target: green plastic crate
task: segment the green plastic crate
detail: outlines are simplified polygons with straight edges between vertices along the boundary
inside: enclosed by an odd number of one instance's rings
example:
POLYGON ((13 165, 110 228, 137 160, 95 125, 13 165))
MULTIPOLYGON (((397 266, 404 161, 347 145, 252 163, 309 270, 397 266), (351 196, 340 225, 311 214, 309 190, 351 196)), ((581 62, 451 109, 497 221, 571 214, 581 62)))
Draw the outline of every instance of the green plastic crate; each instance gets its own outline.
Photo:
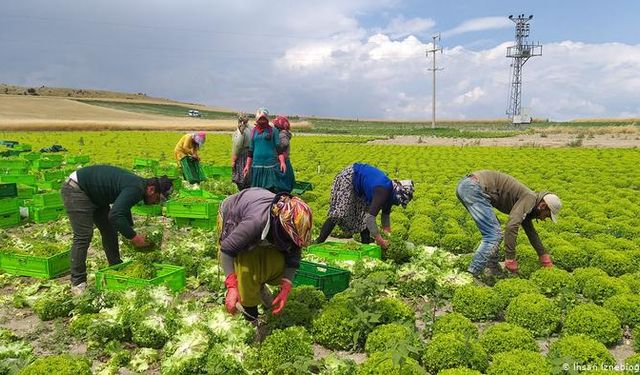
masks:
POLYGON ((39 152, 25 152, 20 154, 20 157, 24 159, 32 161, 37 159, 41 158, 42 154, 39 152))
POLYGON ((181 227, 187 227, 214 230, 216 229, 217 215, 212 218, 208 219, 202 219, 180 218, 175 218, 175 222, 176 226, 181 227))
POLYGON ((350 279, 350 272, 342 269, 306 261, 301 261, 299 269, 296 272, 293 284, 294 286, 305 285, 311 285, 322 291, 327 297, 331 297, 336 294, 348 288, 350 279))
POLYGON ((188 181, 190 184, 202 182, 206 179, 206 176, 199 162, 199 161, 188 156, 182 158, 180 162, 184 179, 188 181))
POLYGON ((52 221, 56 220, 65 215, 64 207, 42 207, 32 206, 28 208, 29 214, 29 218, 36 223, 43 223, 52 221))
POLYGON ((365 256, 373 258, 381 259, 381 254, 382 254, 380 246, 373 244, 358 244, 360 249, 349 249, 344 242, 326 242, 319 244, 314 244, 307 247, 307 252, 329 260, 357 260, 365 256))
POLYGON ((206 177, 208 178, 212 178, 216 179, 230 177, 232 174, 232 167, 228 166, 203 165, 202 168, 206 177))
POLYGON ((0 199, 0 214, 11 213, 16 211, 19 210, 19 199, 17 198, 3 198, 5 199, 0 199))
POLYGON ((307 191, 309 191, 313 190, 313 184, 309 182, 303 181, 295 181, 294 186, 292 190, 292 194, 298 195, 302 195, 303 194, 307 191))
POLYGON ((56 168, 61 166, 62 165, 62 161, 60 160, 56 160, 48 158, 39 158, 41 159, 34 160, 32 165, 34 169, 39 169, 37 170, 56 168))
POLYGON ((32 175, 22 174, 7 174, 5 175, 0 175, 0 182, 5 183, 14 183, 28 185, 32 186, 36 186, 36 177, 32 175))
POLYGON ((40 157, 42 158, 53 161, 56 161, 62 163, 64 159, 64 158, 63 154, 57 153, 45 153, 40 157))
POLYGON ((18 168, 0 168, 0 175, 28 175, 30 171, 28 170, 30 169, 18 168))
POLYGON ((224 195, 214 194, 202 189, 183 189, 177 194, 177 198, 200 197, 204 198, 208 200, 216 200, 220 201, 225 199, 227 197, 224 195))
POLYGON ((167 202, 166 205, 166 217, 199 219, 208 219, 216 217, 220 202, 212 200, 195 202, 182 199, 175 199, 167 202))
POLYGON ((62 198, 60 192, 56 191, 56 192, 43 193, 34 195, 32 198, 34 205, 38 207, 62 207, 63 203, 62 198))
POLYGON ((0 198, 13 198, 18 196, 18 192, 17 185, 16 183, 0 183, 0 198))
POLYGON ((132 212, 139 215, 146 216, 161 216, 162 214, 162 205, 158 204, 152 205, 147 205, 143 203, 139 203, 132 207, 132 212))
POLYGON ((22 201, 32 198, 34 194, 36 194, 37 189, 34 187, 26 185, 18 184, 17 191, 17 198, 22 201))
POLYGON ((66 160, 67 164, 86 164, 90 162, 90 156, 88 155, 67 155, 66 160))
POLYGON ((138 169, 147 168, 154 169, 159 166, 159 161, 157 160, 146 158, 134 158, 133 169, 138 169))
POLYGON ((10 253, 4 253, 0 252, 0 269, 10 274, 22 276, 29 276, 39 278, 44 278, 48 279, 55 278, 70 271, 70 249, 49 257, 40 257, 10 253))
POLYGON ((14 158, 16 159, 0 159, 0 168, 14 170, 21 170, 28 169, 31 163, 29 160, 14 158))
POLYGON ((147 287, 153 285, 164 285, 175 292, 181 291, 186 286, 186 275, 184 267, 161 264, 154 264, 157 270, 157 277, 152 279, 138 279, 108 272, 121 269, 130 263, 129 261, 102 269, 96 272, 96 286, 98 290, 124 290, 139 287, 147 287))
POLYGON ((32 150, 32 146, 28 144, 17 144, 13 146, 13 148, 14 150, 19 151, 28 152, 32 150))
POLYGON ((35 184, 39 188, 37 189, 44 191, 57 190, 61 189, 62 183, 62 181, 40 181, 35 184))
POLYGON ((21 223, 20 222, 20 213, 17 209, 17 211, 0 214, 0 228, 7 228, 11 227, 16 226, 21 223))
POLYGON ((66 178, 69 174, 65 173, 67 172, 63 170, 47 170, 42 173, 44 181, 60 181, 66 178))

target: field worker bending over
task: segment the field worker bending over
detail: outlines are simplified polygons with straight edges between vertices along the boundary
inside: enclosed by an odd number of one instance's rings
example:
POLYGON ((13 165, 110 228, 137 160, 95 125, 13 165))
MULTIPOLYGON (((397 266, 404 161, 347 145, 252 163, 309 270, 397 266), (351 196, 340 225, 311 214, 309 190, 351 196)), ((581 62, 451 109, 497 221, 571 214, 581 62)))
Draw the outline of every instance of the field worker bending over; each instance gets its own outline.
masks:
POLYGON ((226 309, 232 314, 237 311, 236 305, 240 302, 247 320, 257 320, 258 312, 257 306, 261 300, 266 309, 273 307, 272 314, 278 314, 283 310, 292 287, 292 282, 301 260, 301 249, 310 243, 312 224, 312 212, 308 205, 299 198, 285 193, 275 194, 263 188, 249 188, 228 197, 221 204, 218 217, 218 230, 220 234, 220 262, 226 275, 225 282, 227 290, 225 301, 226 309), (280 290, 275 300, 264 284, 280 285, 280 290))
POLYGON ((327 220, 324 223, 316 243, 324 242, 334 229, 335 225, 339 225, 341 229, 349 233, 360 232, 362 243, 371 243, 371 236, 385 250, 389 245, 388 241, 382 238, 376 223, 376 216, 382 211, 381 221, 384 232, 391 232, 390 212, 393 205, 401 205, 405 208, 413 197, 414 188, 413 181, 409 180, 396 181, 389 178, 380 170, 368 164, 355 163, 347 167, 336 176, 333 183, 327 220))
POLYGON ((295 182, 295 174, 290 159, 290 141, 292 137, 292 134, 290 130, 290 124, 288 118, 284 116, 277 116, 273 122, 274 126, 279 130, 280 136, 280 144, 277 150, 284 155, 286 170, 281 176, 280 191, 290 192, 293 190, 295 182))
POLYGON ((493 210, 493 206, 501 212, 509 215, 509 219, 505 227, 505 249, 506 255, 505 266, 510 272, 515 273, 519 270, 515 255, 516 239, 520 225, 522 226, 531 244, 538 254, 540 263, 544 267, 553 267, 552 260, 543 245, 533 225, 532 220, 537 219, 544 220, 550 217, 555 224, 562 205, 560 199, 554 194, 547 192, 535 193, 513 177, 496 171, 484 170, 471 173, 458 183, 456 193, 459 200, 470 213, 482 235, 482 240, 477 249, 468 270, 472 274, 478 278, 484 271, 485 267, 489 267, 489 272, 494 275, 499 275, 501 271, 498 261, 498 249, 502 237, 500 224, 493 210))
POLYGON ((75 170, 66 180, 61 189, 64 206, 69 218, 73 233, 73 242, 71 250, 71 272, 72 292, 76 295, 80 294, 86 289, 86 263, 87 251, 93 235, 94 224, 99 229, 102 239, 102 243, 109 265, 121 263, 118 240, 118 232, 131 241, 134 247, 143 248, 151 246, 144 236, 134 231, 131 208, 142 200, 146 204, 156 204, 166 199, 172 193, 172 182, 165 176, 145 179, 120 168, 106 165, 95 165, 75 170))
POLYGON ((249 120, 247 115, 239 112, 238 117, 238 124, 232 139, 232 180, 236 185, 239 191, 243 190, 251 186, 251 181, 250 170, 247 176, 243 172, 246 164, 246 160, 249 153, 249 144, 252 132, 248 122, 249 120))
POLYGON ((206 140, 206 132, 195 132, 186 134, 180 138, 174 149, 174 156, 179 165, 182 159, 187 156, 199 161, 200 157, 198 153, 204 144, 206 140))
POLYGON ((251 172, 251 186, 264 188, 274 192, 281 191, 279 184, 281 177, 286 171, 286 167, 284 154, 278 150, 280 143, 280 135, 278 129, 269 125, 269 111, 265 108, 259 108, 256 113, 255 118, 255 126, 252 131, 249 146, 249 151, 243 173, 247 177, 251 172))

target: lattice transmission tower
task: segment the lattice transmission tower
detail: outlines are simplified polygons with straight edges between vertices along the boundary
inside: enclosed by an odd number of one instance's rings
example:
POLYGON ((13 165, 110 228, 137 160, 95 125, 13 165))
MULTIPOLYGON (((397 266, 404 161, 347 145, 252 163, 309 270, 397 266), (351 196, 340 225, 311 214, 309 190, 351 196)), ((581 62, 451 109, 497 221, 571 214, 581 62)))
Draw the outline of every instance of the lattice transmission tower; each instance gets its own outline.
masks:
POLYGON ((515 23, 515 45, 508 47, 506 56, 513 59, 511 65, 511 81, 508 107, 506 113, 513 124, 530 123, 532 118, 527 114, 523 114, 521 105, 522 97, 522 72, 524 64, 532 57, 542 55, 542 45, 538 43, 531 43, 526 39, 529 37, 530 29, 529 21, 533 18, 533 15, 526 16, 522 14, 517 16, 510 15, 509 19, 515 23))

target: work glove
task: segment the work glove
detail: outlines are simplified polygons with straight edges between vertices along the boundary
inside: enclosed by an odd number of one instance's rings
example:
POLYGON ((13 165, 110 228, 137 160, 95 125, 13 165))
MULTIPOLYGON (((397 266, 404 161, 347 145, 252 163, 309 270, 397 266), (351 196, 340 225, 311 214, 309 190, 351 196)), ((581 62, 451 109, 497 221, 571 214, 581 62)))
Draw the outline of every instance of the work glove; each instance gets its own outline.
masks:
POLYGON ((549 254, 544 254, 540 256, 539 257, 539 261, 541 266, 547 268, 551 268, 553 267, 553 263, 552 262, 549 254))
POLYGON ((375 236, 375 240, 376 244, 380 246, 383 249, 387 249, 389 246, 389 241, 386 240, 379 234, 375 236))
POLYGON ((504 264, 506 269, 510 271, 512 273, 518 273, 518 265, 517 260, 513 259, 507 259, 504 264))
POLYGON ((252 163, 252 157, 247 157, 246 164, 243 170, 243 175, 246 177, 251 167, 252 163))
POLYGON ((279 153, 278 158, 280 165, 280 171, 283 173, 287 172, 286 171, 285 155, 284 154, 280 154, 279 153))
POLYGON ((148 248, 152 247, 153 244, 147 241, 144 235, 138 234, 131 239, 132 244, 135 248, 142 249, 148 248))
POLYGON ((272 306, 273 307, 272 314, 276 315, 280 313, 284 308, 289 294, 292 288, 292 282, 286 278, 282 278, 280 286, 280 291, 273 301, 272 306))
POLYGON ((391 233, 391 227, 383 227, 383 231, 387 233, 391 233))
POLYGON ((235 314, 237 310, 236 307, 236 303, 240 302, 240 297, 238 289, 238 282, 236 273, 230 273, 226 278, 224 283, 227 289, 227 292, 225 298, 225 306, 227 310, 230 314, 235 314))

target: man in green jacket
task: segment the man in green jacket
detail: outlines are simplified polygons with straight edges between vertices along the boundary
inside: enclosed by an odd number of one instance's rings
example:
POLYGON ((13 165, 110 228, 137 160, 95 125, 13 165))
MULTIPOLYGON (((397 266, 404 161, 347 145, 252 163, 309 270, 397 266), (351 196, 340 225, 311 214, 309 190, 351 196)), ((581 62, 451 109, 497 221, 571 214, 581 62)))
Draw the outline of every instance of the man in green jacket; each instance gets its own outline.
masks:
POLYGON ((126 239, 131 240, 134 247, 145 248, 151 245, 143 235, 134 232, 131 208, 142 200, 146 204, 156 204, 166 199, 172 191, 172 182, 165 176, 146 179, 120 168, 106 165, 94 165, 74 171, 66 180, 61 189, 61 193, 73 232, 73 242, 71 250, 71 272, 72 292, 77 295, 82 293, 86 287, 86 263, 87 251, 92 238, 94 225, 100 230, 102 243, 109 265, 121 263, 118 241, 118 233, 122 234, 126 239))
POLYGON ((519 270, 515 255, 516 239, 520 225, 524 229, 529 241, 538 254, 540 263, 544 267, 553 267, 550 257, 543 245, 533 225, 532 219, 545 220, 550 217, 555 224, 562 205, 560 199, 554 194, 547 192, 534 192, 513 177, 496 171, 482 170, 468 175, 459 182, 456 192, 458 198, 472 216, 478 228, 482 234, 482 240, 468 269, 474 276, 480 276, 487 266, 493 275, 500 273, 500 267, 498 263, 498 249, 502 236, 500 224, 493 211, 494 207, 501 212, 509 215, 509 219, 505 227, 504 237, 505 243, 505 267, 514 274, 519 270))

